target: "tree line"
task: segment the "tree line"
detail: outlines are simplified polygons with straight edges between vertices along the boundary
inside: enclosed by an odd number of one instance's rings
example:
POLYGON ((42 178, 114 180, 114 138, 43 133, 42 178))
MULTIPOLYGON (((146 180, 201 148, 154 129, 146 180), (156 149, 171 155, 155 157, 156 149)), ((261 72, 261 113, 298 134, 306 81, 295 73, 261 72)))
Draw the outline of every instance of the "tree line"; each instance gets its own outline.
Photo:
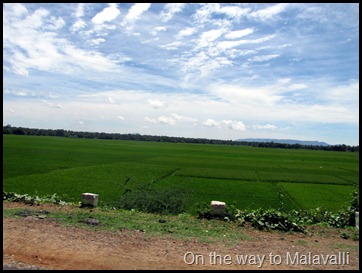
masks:
POLYGON ((359 152, 359 145, 353 146, 343 144, 326 146, 320 145, 313 145, 291 144, 271 142, 254 142, 242 141, 224 140, 200 138, 172 137, 168 136, 164 136, 133 134, 108 133, 102 132, 91 132, 75 131, 60 129, 40 129, 34 128, 14 127, 8 124, 9 125, 3 126, 3 134, 25 135, 46 136, 68 137, 73 138, 103 139, 116 140, 129 140, 146 141, 161 142, 184 143, 209 144, 237 145, 257 147, 272 148, 299 149, 332 151, 353 152, 359 152))

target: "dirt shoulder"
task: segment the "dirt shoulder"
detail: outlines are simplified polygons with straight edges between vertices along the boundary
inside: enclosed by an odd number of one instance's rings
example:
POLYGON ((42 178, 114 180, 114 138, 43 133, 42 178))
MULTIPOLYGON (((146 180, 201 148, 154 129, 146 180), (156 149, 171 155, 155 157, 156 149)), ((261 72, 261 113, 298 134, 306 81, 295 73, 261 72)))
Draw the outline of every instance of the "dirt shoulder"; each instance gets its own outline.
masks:
MULTIPOLYGON (((73 226, 64 226, 54 220, 29 217, 3 218, 3 269, 70 269, 74 270, 95 269, 180 269, 326 269, 338 269, 342 270, 359 269, 359 241, 341 238, 337 230, 315 227, 311 235, 296 233, 283 233, 259 231, 247 226, 243 231, 251 239, 238 242, 232 246, 221 243, 204 243, 193 240, 184 241, 166 236, 153 236, 137 231, 109 231, 91 230, 73 226)), ((3 209, 10 208, 30 208, 26 204, 3 202, 3 209)), ((50 210, 67 209, 51 205, 40 205, 37 209, 46 209, 50 210)))

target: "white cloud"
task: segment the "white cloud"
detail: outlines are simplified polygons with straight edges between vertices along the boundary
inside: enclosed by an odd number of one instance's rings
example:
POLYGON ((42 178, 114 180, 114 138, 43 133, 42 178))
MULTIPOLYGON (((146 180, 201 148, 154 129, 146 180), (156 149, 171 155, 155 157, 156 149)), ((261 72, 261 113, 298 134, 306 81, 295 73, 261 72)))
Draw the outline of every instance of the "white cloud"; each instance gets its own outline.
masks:
POLYGON ((145 119, 147 122, 154 123, 158 123, 170 125, 175 125, 176 123, 175 119, 174 119, 170 117, 165 116, 161 116, 155 119, 150 118, 146 116, 145 119))
POLYGON ((167 3, 165 6, 165 11, 161 11, 160 16, 161 14, 162 20, 162 21, 166 22, 170 20, 176 13, 181 12, 186 5, 186 3, 167 3))
MULTIPOLYGON (((250 12, 250 8, 242 8, 238 6, 234 5, 227 6, 223 5, 222 7, 219 3, 209 3, 205 4, 202 4, 202 7, 196 11, 197 12, 193 15, 193 19, 194 17, 198 23, 202 23, 220 24, 220 20, 211 20, 212 16, 214 13, 218 14, 222 14, 228 17, 228 18, 237 20, 246 15, 250 12)), ((224 23, 226 22, 225 20, 224 23)))
POLYGON ((204 126, 209 127, 218 127, 219 125, 219 123, 212 119, 208 119, 202 123, 204 126))
POLYGON ((135 21, 140 18, 141 15, 150 8, 151 4, 149 3, 136 3, 131 7, 122 22, 122 25, 126 25, 135 21))
POLYGON ((222 41, 217 44, 217 48, 218 48, 221 50, 223 50, 235 47, 246 44, 257 44, 265 42, 274 38, 276 36, 274 35, 267 35, 267 36, 255 39, 245 40, 227 41, 222 41))
POLYGON ((165 31, 168 29, 164 26, 160 26, 153 28, 153 30, 151 32, 152 35, 158 35, 156 34, 161 31, 165 31))
POLYGON ((71 45, 66 45, 62 50, 66 53, 67 61, 69 62, 71 61, 78 66, 99 71, 114 71, 118 69, 115 63, 108 59, 103 56, 99 52, 93 51, 85 51, 81 49, 75 47, 71 45))
POLYGON ((164 116, 159 116, 161 117, 157 118, 157 121, 164 124, 175 125, 176 123, 176 121, 172 118, 164 116))
POLYGON ((12 3, 10 4, 5 2, 3 7, 5 11, 9 11, 10 12, 16 17, 21 17, 28 14, 28 10, 22 4, 18 3, 12 3))
POLYGON ((253 33, 254 31, 254 29, 252 28, 246 28, 246 29, 234 31, 229 32, 224 35, 225 38, 230 39, 234 39, 243 37, 253 33))
POLYGON ((82 20, 77 20, 72 26, 70 29, 72 32, 80 31, 79 30, 83 29, 86 25, 86 23, 82 20))
POLYGON ((197 119, 191 117, 180 115, 173 113, 170 115, 176 120, 182 122, 189 122, 196 126, 198 121, 197 119))
POLYGON ((60 109, 64 107, 62 105, 58 103, 54 103, 46 101, 47 100, 42 100, 45 105, 55 108, 59 108, 60 109))
POLYGON ((268 61, 272 59, 274 59, 280 56, 278 55, 280 54, 269 54, 271 55, 267 55, 255 56, 253 57, 248 59, 249 62, 261 62, 268 61))
POLYGON ((256 54, 258 52, 254 50, 243 50, 233 49, 234 48, 230 49, 224 51, 227 56, 231 58, 235 58, 243 56, 252 54, 256 54))
POLYGON ((117 8, 117 4, 111 3, 113 4, 109 4, 109 7, 105 8, 100 12, 97 14, 92 18, 92 22, 95 24, 102 24, 105 22, 109 22, 115 19, 120 13, 119 9, 117 8))
POLYGON ((200 38, 198 43, 198 47, 204 47, 212 45, 210 43, 219 38, 225 31, 225 29, 214 29, 216 30, 211 30, 204 32, 200 35, 200 38))
POLYGON ((224 120, 221 122, 222 126, 226 127, 228 129, 240 131, 244 131, 246 130, 246 126, 240 121, 226 120, 224 120))
POLYGON ((75 15, 75 16, 79 18, 84 16, 84 8, 85 4, 83 3, 79 3, 76 10, 75 15))
POLYGON ((108 96, 106 100, 107 101, 112 104, 115 102, 113 98, 110 96, 108 96))
POLYGON ((286 8, 291 4, 285 3, 279 3, 257 11, 250 13, 250 15, 249 16, 263 21, 271 19, 280 13, 286 10, 286 8))
POLYGON ((278 82, 282 84, 286 84, 290 82, 292 79, 290 78, 281 78, 283 79, 279 79, 278 82))
POLYGON ((210 92, 221 99, 226 100, 232 103, 237 105, 254 106, 260 106, 267 107, 273 106, 282 99, 282 96, 274 94, 272 91, 272 87, 247 87, 229 84, 214 84, 209 87, 210 92))
POLYGON ((177 33, 176 38, 181 39, 179 38, 190 36, 197 32, 197 28, 193 27, 190 27, 186 28, 178 32, 178 35, 177 33))
POLYGON ((148 102, 152 107, 152 108, 157 109, 165 107, 166 103, 163 101, 153 99, 149 99, 148 102))
POLYGON ((65 27, 66 23, 63 19, 59 17, 57 18, 52 16, 49 20, 47 25, 46 25, 45 29, 50 30, 56 30, 61 29, 64 25, 65 27))
POLYGON ((324 100, 325 100, 334 104, 341 105, 348 107, 352 110, 354 109, 358 112, 359 100, 359 95, 360 91, 359 86, 359 82, 357 81, 353 81, 347 84, 335 86, 327 88, 324 88, 323 96, 324 100))
POLYGON ((106 40, 102 38, 98 38, 90 40, 90 44, 93 45, 98 45, 105 42, 106 40))
POLYGON ((216 127, 220 129, 227 129, 240 131, 244 131, 246 130, 246 126, 240 121, 227 120, 223 120, 219 122, 212 119, 208 119, 201 124, 207 127, 216 127))
POLYGON ((62 25, 62 21, 53 17, 49 17, 49 12, 42 8, 40 8, 25 17, 18 17, 11 13, 6 13, 4 20, 3 48, 7 55, 12 71, 20 75, 29 76, 29 69, 35 69, 50 72, 56 72, 73 74, 78 72, 90 70, 99 71, 117 71, 119 68, 110 60, 98 52, 78 48, 69 41, 64 38, 59 37, 56 32, 43 29, 42 26, 55 25, 58 27, 62 25))
POLYGON ((126 119, 122 116, 117 116, 118 119, 122 120, 126 119))
POLYGON ((225 6, 219 7, 219 9, 215 12, 219 13, 224 14, 229 17, 232 18, 238 19, 245 15, 249 13, 250 9, 248 8, 243 8, 236 6, 232 5, 234 6, 225 6))
POLYGON ((30 94, 29 93, 24 91, 8 90, 4 90, 4 94, 9 94, 17 96, 24 97, 30 96, 30 94))
POLYGON ((269 130, 273 130, 277 129, 277 126, 276 126, 272 124, 267 124, 265 125, 254 125, 253 124, 252 129, 257 130, 262 130, 266 129, 269 130))
POLYGON ((167 50, 175 50, 179 48, 179 46, 183 44, 183 43, 178 41, 174 41, 174 42, 168 44, 162 45, 160 45, 160 48, 163 48, 167 50))
POLYGON ((48 97, 51 99, 56 99, 61 98, 57 95, 55 95, 51 93, 49 93, 48 97))
POLYGON ((288 89, 291 90, 300 90, 308 88, 308 85, 304 84, 293 84, 289 86, 288 89))
POLYGON ((209 56, 203 51, 201 51, 201 52, 185 61, 182 66, 181 70, 187 73, 185 79, 183 80, 187 81, 189 76, 195 78, 195 72, 196 72, 198 76, 202 78, 206 77, 210 75, 210 73, 219 68, 232 65, 232 62, 226 57, 217 57, 209 56))
MULTIPOLYGON (((190 4, 136 4, 132 3, 104 4, 66 4, 4 3, 3 8, 3 33, 4 115, 12 119, 40 120, 47 116, 49 123, 43 124, 46 129, 54 118, 59 129, 64 124, 77 125, 79 119, 87 124, 83 128, 96 130, 120 130, 144 133, 183 134, 229 138, 238 134, 247 124, 248 134, 279 134, 288 126, 292 128, 322 128, 326 123, 358 127, 359 114, 358 53, 358 10, 354 4, 322 4, 304 5, 228 3, 190 4), (145 122, 145 117, 149 117, 155 123, 145 122), (148 130, 138 129, 148 124, 148 130), (128 122, 120 122, 123 115, 128 122), (72 114, 76 111, 80 114, 76 117, 72 114), (67 121, 61 124, 57 120, 67 121)), ((320 130, 321 134, 327 135, 327 131, 320 130)), ((330 131, 331 137, 339 134, 330 131)), ((292 134, 298 135, 299 129, 292 134)))

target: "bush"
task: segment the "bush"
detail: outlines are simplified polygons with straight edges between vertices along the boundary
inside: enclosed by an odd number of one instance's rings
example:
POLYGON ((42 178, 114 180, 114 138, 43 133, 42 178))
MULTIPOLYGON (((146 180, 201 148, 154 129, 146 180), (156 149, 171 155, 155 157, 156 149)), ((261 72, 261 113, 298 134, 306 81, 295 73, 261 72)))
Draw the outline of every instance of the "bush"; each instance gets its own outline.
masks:
POLYGON ((113 207, 130 210, 133 209, 140 211, 151 213, 170 214, 178 214, 186 211, 186 209, 190 201, 191 191, 180 187, 166 188, 157 188, 153 183, 142 183, 134 181, 128 177, 124 183, 124 191, 119 200, 113 207))
MULTIPOLYGON (((355 212, 359 210, 359 197, 357 185, 351 194, 352 198, 339 212, 330 212, 323 208, 319 208, 308 210, 293 210, 286 212, 283 211, 283 203, 279 202, 279 210, 275 209, 270 209, 242 210, 237 209, 234 204, 228 207, 225 219, 237 222, 242 226, 246 222, 250 222, 253 227, 262 230, 264 229, 271 230, 292 231, 305 232, 305 225, 322 223, 332 227, 338 228, 355 227, 355 212)), ((197 205, 197 213, 199 218, 211 219, 216 217, 212 217, 210 207, 205 203, 197 205)), ((280 193, 280 199, 283 197, 280 193)))
POLYGON ((64 201, 55 193, 51 195, 47 195, 42 197, 29 195, 30 194, 19 194, 12 192, 7 192, 3 191, 3 200, 5 200, 15 202, 19 202, 32 205, 36 204, 49 203, 57 204, 62 205, 71 204, 64 201))

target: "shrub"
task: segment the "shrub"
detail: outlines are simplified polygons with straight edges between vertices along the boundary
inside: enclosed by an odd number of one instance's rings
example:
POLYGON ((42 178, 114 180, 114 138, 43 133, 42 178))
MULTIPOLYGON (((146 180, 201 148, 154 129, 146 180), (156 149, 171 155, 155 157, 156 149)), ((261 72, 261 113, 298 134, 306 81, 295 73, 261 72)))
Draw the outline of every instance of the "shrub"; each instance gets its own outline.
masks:
POLYGON ((45 203, 50 203, 62 205, 71 204, 64 201, 55 193, 51 195, 47 195, 42 197, 29 195, 30 194, 19 194, 12 192, 7 192, 3 191, 3 200, 5 200, 15 202, 20 202, 31 205, 45 203))
POLYGON ((128 210, 133 209, 140 211, 152 213, 169 214, 178 214, 186 211, 186 209, 190 201, 191 191, 180 187, 166 188, 158 188, 152 183, 143 183, 137 182, 128 177, 124 183, 124 191, 119 200, 115 203, 114 207, 128 210))

